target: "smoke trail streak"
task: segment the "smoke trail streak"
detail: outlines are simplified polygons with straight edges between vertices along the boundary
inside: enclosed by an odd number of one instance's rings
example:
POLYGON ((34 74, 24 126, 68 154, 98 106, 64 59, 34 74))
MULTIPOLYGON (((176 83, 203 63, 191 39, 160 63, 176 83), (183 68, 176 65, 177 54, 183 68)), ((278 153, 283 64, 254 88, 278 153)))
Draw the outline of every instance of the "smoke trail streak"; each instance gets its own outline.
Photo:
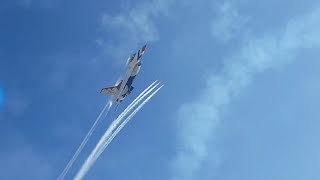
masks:
POLYGON ((100 121, 103 114, 107 114, 109 111, 112 105, 112 103, 111 98, 106 104, 102 110, 97 118, 89 131, 73 156, 70 160, 65 168, 58 178, 58 180, 63 180, 65 176, 68 172, 79 155, 82 151, 84 147, 90 138, 92 134, 95 130, 100 121))
POLYGON ((142 102, 128 117, 119 125, 115 131, 111 136, 100 150, 96 156, 96 160, 108 146, 116 136, 121 130, 133 117, 151 98, 165 85, 162 85, 157 89, 142 102))
MULTIPOLYGON (((155 86, 154 84, 159 80, 154 81, 151 85, 150 85, 134 99, 126 109, 119 115, 117 119, 121 120, 129 111, 131 111, 132 108, 146 96, 157 87, 160 83, 157 83, 155 86)), ((117 121, 112 121, 115 122, 117 121)))
MULTIPOLYGON (((152 84, 147 87, 143 92, 139 94, 139 96, 135 99, 134 100, 131 104, 137 103, 136 102, 137 100, 141 98, 140 97, 144 95, 146 92, 147 91, 159 80, 155 80, 152 84)), ((156 85, 157 86, 159 83, 156 85)))
POLYGON ((107 130, 102 138, 101 138, 96 146, 96 147, 100 147, 104 141, 103 139, 105 139, 109 138, 113 131, 118 125, 122 119, 129 111, 136 106, 136 104, 140 102, 142 98, 143 98, 152 91, 153 91, 154 88, 158 86, 159 83, 155 84, 157 85, 154 85, 157 81, 157 80, 154 82, 146 88, 143 92, 139 94, 139 96, 135 98, 133 102, 131 102, 129 106, 113 121, 107 130), (153 85, 154 87, 152 87, 153 85))
POLYGON ((155 83, 153 83, 145 89, 150 89, 146 92, 147 91, 143 91, 127 108, 118 116, 118 118, 113 121, 105 133, 99 141, 98 143, 85 162, 82 166, 77 175, 75 179, 78 179, 77 176, 83 177, 87 172, 92 165, 95 160, 94 158, 97 153, 103 144, 111 135, 113 131, 118 125, 122 119, 136 104, 140 102, 142 98, 143 98, 153 90, 159 83, 155 85, 150 90, 151 85, 152 85, 155 83))
POLYGON ((147 95, 155 89, 159 84, 158 82, 155 86, 154 84, 156 81, 150 85, 141 93, 140 94, 118 117, 118 118, 114 120, 99 141, 94 149, 86 160, 77 174, 74 179, 79 180, 81 180, 88 171, 93 164, 96 160, 97 158, 96 154, 100 154, 101 150, 100 150, 104 143, 109 139, 112 134, 113 131, 118 125, 124 116, 133 108, 147 95))
POLYGON ((94 161, 98 158, 94 155, 100 153, 100 148, 105 141, 110 138, 110 137, 113 133, 114 130, 119 124, 126 115, 141 101, 157 87, 160 83, 158 83, 152 87, 152 86, 156 81, 150 85, 136 98, 135 99, 118 117, 113 121, 109 129, 111 130, 105 133, 106 135, 104 139, 101 139, 99 146, 98 145, 95 147, 99 147, 98 152, 95 152, 93 155, 93 157, 94 161))
MULTIPOLYGON (((87 134, 85 138, 73 156, 71 160, 70 160, 65 168, 58 178, 58 180, 63 180, 65 176, 68 172, 79 155, 89 139, 96 128, 96 127, 100 121, 101 118, 103 114, 105 114, 104 117, 107 115, 111 107, 112 103, 112 102, 110 99, 107 104, 105 106, 96 120, 90 130, 87 134), (107 107, 108 107, 108 110, 104 113, 107 107)), ((138 99, 139 98, 148 90, 158 81, 156 80, 143 91, 129 106, 132 107, 132 106, 138 99)), ((124 113, 126 113, 125 111, 124 113)))

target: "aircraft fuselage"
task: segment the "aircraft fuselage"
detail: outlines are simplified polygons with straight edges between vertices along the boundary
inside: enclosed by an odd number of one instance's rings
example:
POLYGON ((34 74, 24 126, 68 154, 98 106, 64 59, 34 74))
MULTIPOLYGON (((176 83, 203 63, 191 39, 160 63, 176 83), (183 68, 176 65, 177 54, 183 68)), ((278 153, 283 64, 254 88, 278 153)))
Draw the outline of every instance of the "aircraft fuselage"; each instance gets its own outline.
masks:
POLYGON ((122 92, 119 97, 118 96, 117 102, 121 102, 125 97, 125 96, 129 95, 134 88, 132 85, 135 78, 138 74, 140 71, 141 65, 141 61, 139 60, 132 60, 128 66, 128 72, 130 72, 130 75, 124 87, 122 92))
POLYGON ((128 58, 128 66, 126 75, 122 82, 125 84, 121 84, 119 96, 118 94, 116 101, 119 102, 123 101, 124 97, 131 93, 132 90, 134 89, 132 85, 135 78, 140 71, 141 65, 141 61, 140 59, 144 53, 146 46, 145 44, 137 53, 131 54, 133 55, 128 58))

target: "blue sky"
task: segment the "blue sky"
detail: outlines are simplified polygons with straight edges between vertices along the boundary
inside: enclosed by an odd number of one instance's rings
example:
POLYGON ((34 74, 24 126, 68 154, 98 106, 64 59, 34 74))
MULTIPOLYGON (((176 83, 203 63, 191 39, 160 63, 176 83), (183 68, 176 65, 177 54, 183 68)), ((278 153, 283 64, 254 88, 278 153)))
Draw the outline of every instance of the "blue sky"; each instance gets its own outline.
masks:
MULTIPOLYGON (((200 2, 173 0, 106 1, 98 0, 89 1, 31 0, 0 1, 0 160, 0 179, 56 179, 83 139, 109 97, 99 94, 100 89, 113 84, 122 72, 127 57, 148 41, 148 47, 143 59, 142 70, 134 82, 135 90, 122 104, 121 110, 147 86, 157 78, 167 84, 132 120, 119 134, 87 174, 86 179, 154 179, 183 180, 206 179, 280 180, 284 179, 303 180, 319 180, 320 144, 320 110, 319 54, 320 40, 320 4, 316 1, 275 1, 261 2, 249 0, 241 1, 204 0, 200 2)), ((111 113, 101 124, 65 179, 72 179, 79 168, 115 115, 111 113)))

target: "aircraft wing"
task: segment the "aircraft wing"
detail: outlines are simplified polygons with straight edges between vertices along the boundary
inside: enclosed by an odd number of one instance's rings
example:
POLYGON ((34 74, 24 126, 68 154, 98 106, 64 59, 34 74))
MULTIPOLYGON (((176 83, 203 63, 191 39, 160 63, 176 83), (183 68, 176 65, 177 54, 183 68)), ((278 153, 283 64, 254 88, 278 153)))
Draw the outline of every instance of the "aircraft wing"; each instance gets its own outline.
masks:
POLYGON ((119 91, 119 89, 122 84, 123 80, 121 80, 116 86, 104 88, 100 90, 102 91, 100 93, 112 95, 116 95, 119 91))
POLYGON ((110 87, 101 89, 101 92, 100 93, 104 94, 115 95, 118 91, 118 89, 115 85, 114 87, 110 87))

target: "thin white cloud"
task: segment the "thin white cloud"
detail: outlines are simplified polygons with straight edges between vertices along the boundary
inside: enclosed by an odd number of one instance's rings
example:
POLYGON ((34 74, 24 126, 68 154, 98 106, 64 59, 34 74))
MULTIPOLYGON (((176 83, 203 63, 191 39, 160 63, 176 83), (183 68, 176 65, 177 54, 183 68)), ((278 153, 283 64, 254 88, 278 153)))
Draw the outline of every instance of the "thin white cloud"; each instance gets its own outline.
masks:
POLYGON ((212 22, 211 26, 211 30, 213 38, 222 42, 226 42, 233 39, 237 34, 237 31, 241 29, 241 27, 245 25, 248 21, 248 17, 241 15, 240 14, 233 3, 229 2, 225 2, 215 8, 216 14, 216 15, 212 22))
MULTIPOLYGON (((198 98, 192 102, 186 103, 182 105, 178 113, 179 117, 177 121, 178 127, 178 141, 177 154, 171 163, 173 172, 171 179, 176 180, 184 180, 199 179, 200 174, 203 165, 210 159, 212 154, 216 155, 210 147, 215 138, 214 133, 221 119, 222 112, 226 110, 227 105, 231 103, 232 99, 238 96, 251 82, 256 74, 265 72, 268 70, 278 69, 296 58, 301 49, 308 48, 320 49, 320 36, 317 35, 320 30, 320 13, 320 7, 318 6, 311 13, 292 19, 284 28, 275 34, 269 34, 259 37, 252 36, 244 39, 242 48, 226 59, 225 69, 221 74, 209 76, 206 85, 198 98)), ((213 162, 213 169, 217 162, 213 162)))
POLYGON ((122 57, 124 49, 135 48, 147 42, 157 41, 159 39, 159 35, 156 26, 156 19, 162 16, 168 15, 169 9, 173 1, 174 0, 153 0, 151 1, 143 1, 139 3, 134 3, 132 7, 128 8, 129 7, 125 8, 123 13, 113 15, 109 14, 104 14, 102 17, 102 26, 107 32, 111 32, 116 33, 121 40, 116 43, 101 37, 97 37, 97 44, 104 48, 107 53, 115 56, 116 57, 122 57))
POLYGON ((133 11, 126 15, 115 15, 117 16, 104 15, 102 20, 105 27, 109 28, 113 28, 113 29, 122 31, 125 33, 119 33, 119 36, 123 36, 124 39, 129 38, 131 42, 132 41, 136 43, 138 43, 144 40, 145 41, 150 40, 148 41, 156 40, 158 35, 155 29, 153 21, 150 20, 150 16, 149 14, 142 11, 133 11))
POLYGON ((153 41, 158 39, 158 33, 155 27, 154 19, 160 16, 166 15, 171 2, 170 0, 160 1, 162 0, 154 0, 152 1, 145 1, 141 3, 137 4, 123 13, 115 15, 105 14, 102 17, 102 23, 104 27, 108 30, 120 30, 119 36, 123 35, 125 39, 132 42, 139 43, 147 41, 153 41))

